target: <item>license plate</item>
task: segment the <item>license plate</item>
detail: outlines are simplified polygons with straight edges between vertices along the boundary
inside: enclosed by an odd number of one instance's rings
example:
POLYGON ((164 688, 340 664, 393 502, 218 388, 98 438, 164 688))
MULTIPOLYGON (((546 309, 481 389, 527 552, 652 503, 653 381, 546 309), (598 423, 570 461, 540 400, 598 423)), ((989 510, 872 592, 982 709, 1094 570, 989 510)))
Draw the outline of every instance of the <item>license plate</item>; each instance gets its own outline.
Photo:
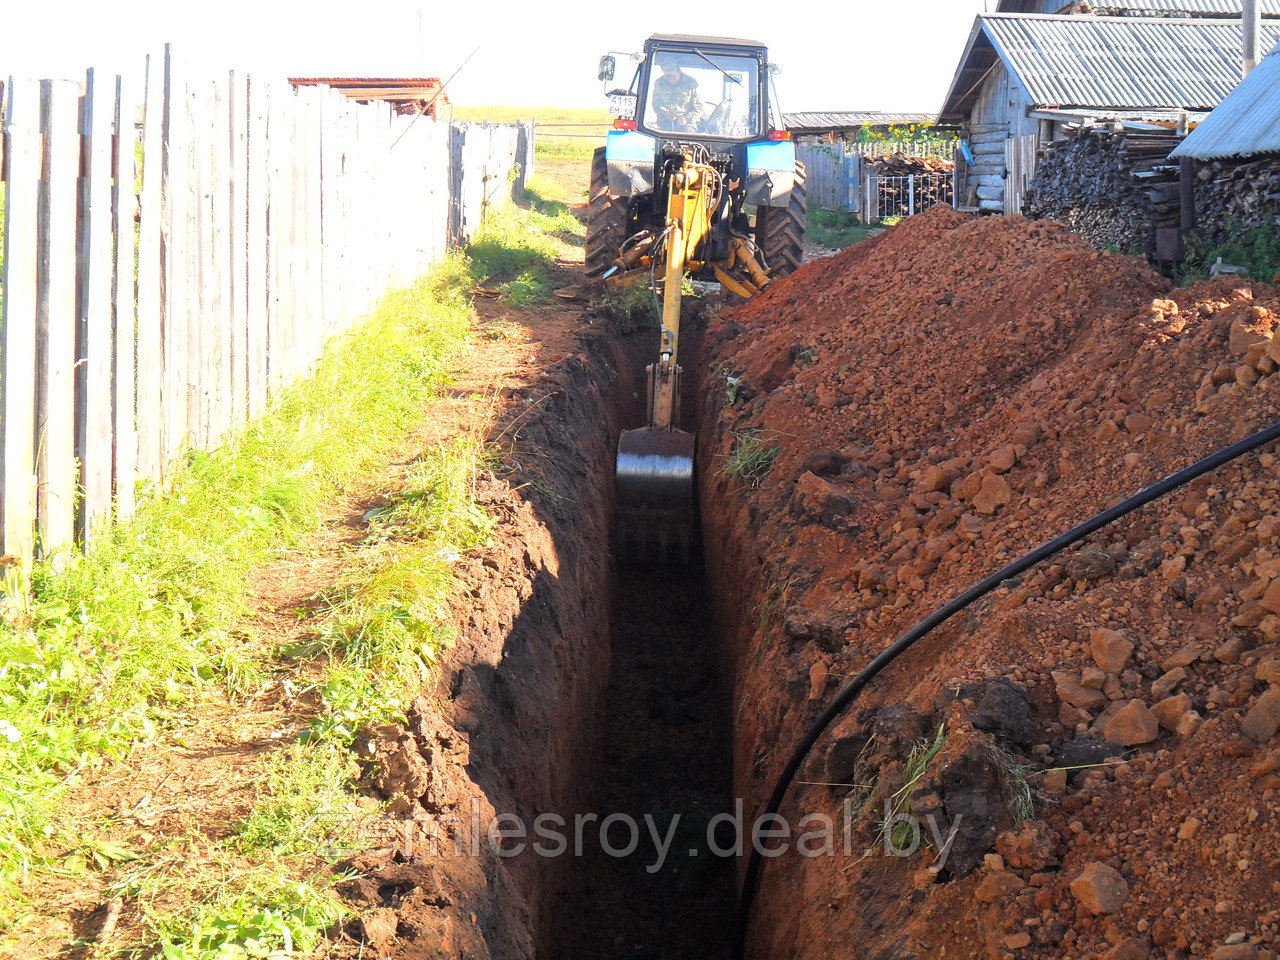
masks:
POLYGON ((631 95, 617 94, 610 94, 608 100, 608 111, 611 116, 628 117, 634 116, 636 105, 636 97, 631 95))

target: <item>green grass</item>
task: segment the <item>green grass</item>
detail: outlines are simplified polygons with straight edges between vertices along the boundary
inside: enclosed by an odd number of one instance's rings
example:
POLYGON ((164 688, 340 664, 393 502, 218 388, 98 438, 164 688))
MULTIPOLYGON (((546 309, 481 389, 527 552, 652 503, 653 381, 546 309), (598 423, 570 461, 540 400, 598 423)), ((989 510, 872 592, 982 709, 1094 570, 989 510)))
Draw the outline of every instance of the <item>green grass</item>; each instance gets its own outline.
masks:
POLYGON ((772 466, 781 448, 774 444, 759 430, 747 430, 733 433, 734 440, 732 448, 723 469, 725 474, 753 489, 757 487, 772 466))
MULTIPOLYGON (((312 954, 321 940, 332 932, 349 911, 331 891, 333 879, 322 875, 294 881, 281 876, 273 864, 250 868, 209 869, 199 876, 205 886, 184 890, 188 904, 179 910, 168 910, 157 901, 158 896, 173 895, 185 866, 180 857, 169 856, 138 870, 124 873, 109 893, 139 903, 165 960, 283 960, 288 957, 312 954)), ((138 957, 156 956, 149 946, 118 949, 118 955, 138 957)))
POLYGON ((469 250, 471 276, 476 284, 493 286, 502 294, 505 303, 518 308, 531 306, 547 300, 556 285, 557 261, 561 254, 556 240, 580 246, 585 235, 585 227, 564 204, 548 198, 549 191, 535 177, 519 205, 508 205, 491 210, 469 250))
POLYGON ((1252 279, 1269 283, 1280 273, 1280 228, 1273 224, 1246 228, 1238 223, 1233 223, 1224 230, 1215 232, 1196 231, 1189 235, 1185 257, 1178 274, 1179 283, 1186 284, 1208 278, 1212 267, 1219 257, 1227 264, 1246 267, 1252 279))
POLYGON ((909 847, 918 829, 909 819, 898 819, 909 815, 912 795, 925 774, 930 763, 944 748, 946 737, 945 725, 940 725, 932 740, 922 740, 915 745, 907 759, 903 775, 903 785, 887 799, 878 838, 898 851, 909 847))
POLYGON ((517 202, 527 210, 532 224, 542 232, 568 240, 583 235, 584 225, 566 203, 554 198, 555 185, 536 174, 526 186, 522 195, 517 202))
POLYGON ((870 226, 862 223, 851 213, 843 211, 830 211, 812 208, 807 212, 806 236, 810 241, 831 249, 841 249, 867 239, 870 226))

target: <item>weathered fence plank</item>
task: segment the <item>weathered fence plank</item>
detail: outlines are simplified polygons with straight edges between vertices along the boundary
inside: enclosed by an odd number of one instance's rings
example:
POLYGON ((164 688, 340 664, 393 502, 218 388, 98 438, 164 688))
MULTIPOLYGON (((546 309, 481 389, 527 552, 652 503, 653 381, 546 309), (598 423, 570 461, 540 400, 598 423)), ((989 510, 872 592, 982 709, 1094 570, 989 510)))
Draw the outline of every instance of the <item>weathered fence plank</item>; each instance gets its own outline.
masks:
POLYGON ((47 554, 75 543, 75 509, 77 482, 75 451, 75 414, 77 198, 80 152, 78 119, 80 86, 72 81, 41 81, 41 132, 44 139, 44 159, 39 210, 38 255, 37 374, 36 429, 38 492, 37 512, 42 550, 47 554))
POLYGON ((189 276, 191 270, 190 209, 190 135, 185 81, 176 68, 171 47, 165 47, 163 187, 164 219, 163 253, 166 276, 164 287, 163 404, 165 416, 164 463, 169 465, 186 446, 188 399, 186 334, 191 307, 189 299, 193 285, 189 276))
POLYGON ((114 275, 112 240, 112 137, 115 118, 115 77, 92 68, 87 71, 81 142, 84 179, 77 289, 80 300, 77 418, 79 428, 77 450, 81 466, 83 540, 88 547, 109 522, 111 517, 113 436, 112 407, 113 347, 112 340, 112 290, 114 275))
POLYGON ((113 298, 112 440, 115 515, 120 519, 131 515, 134 508, 137 444, 135 419, 136 359, 136 299, 135 276, 137 248, 135 227, 138 197, 134 192, 137 173, 137 103, 132 85, 127 77, 116 77, 115 131, 116 143, 113 160, 112 221, 114 269, 113 298))
POLYGON ((161 478, 164 463, 162 398, 163 358, 163 307, 161 230, 162 224, 163 138, 165 102, 163 57, 152 55, 147 57, 142 125, 142 168, 139 200, 137 304, 136 393, 137 468, 139 477, 154 483, 161 478))
POLYGON ((247 214, 246 229, 247 258, 246 277, 247 415, 256 418, 265 407, 267 394, 267 217, 269 197, 267 191, 267 91, 264 85, 250 78, 248 82, 248 125, 246 199, 247 214))
POLYGON ((5 89, 4 148, 7 171, 4 200, 3 312, 0 317, 0 499, 4 551, 29 567, 34 551, 36 509, 35 438, 37 278, 38 186, 40 171, 40 92, 37 83, 10 77, 5 89))
POLYGON ((232 339, 231 326, 231 206, 230 90, 216 83, 211 86, 210 107, 210 181, 209 194, 210 228, 209 234, 212 280, 211 315, 205 323, 212 335, 213 343, 208 399, 210 426, 205 448, 213 448, 225 438, 232 424, 231 415, 232 375, 231 368, 232 339))
POLYGON ((227 80, 230 93, 227 134, 229 146, 228 202, 229 206, 229 271, 228 288, 229 302, 228 319, 230 391, 228 397, 229 428, 233 428, 248 419, 247 271, 248 267, 247 244, 248 207, 246 202, 247 168, 248 93, 245 75, 232 72, 227 80))

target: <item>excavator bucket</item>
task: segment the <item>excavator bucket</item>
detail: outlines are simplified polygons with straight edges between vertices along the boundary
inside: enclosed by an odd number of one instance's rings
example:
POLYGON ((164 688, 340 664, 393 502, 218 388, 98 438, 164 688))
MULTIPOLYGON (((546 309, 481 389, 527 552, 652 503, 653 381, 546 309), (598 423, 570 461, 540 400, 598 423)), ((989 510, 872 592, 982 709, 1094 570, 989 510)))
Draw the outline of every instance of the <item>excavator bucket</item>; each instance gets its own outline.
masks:
POLYGON ((620 557, 666 561, 673 553, 688 562, 695 526, 693 468, 695 439, 693 434, 673 428, 647 427, 623 431, 620 436, 616 464, 617 514, 617 539, 620 557))

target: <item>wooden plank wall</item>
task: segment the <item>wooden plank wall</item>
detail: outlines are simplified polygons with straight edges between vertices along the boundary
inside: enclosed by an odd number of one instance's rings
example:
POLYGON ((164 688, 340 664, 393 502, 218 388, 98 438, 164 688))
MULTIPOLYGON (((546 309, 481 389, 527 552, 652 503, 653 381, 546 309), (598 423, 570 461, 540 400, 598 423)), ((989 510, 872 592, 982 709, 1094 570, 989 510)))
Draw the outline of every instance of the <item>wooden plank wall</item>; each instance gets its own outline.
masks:
POLYGON ((368 314, 388 289, 411 282, 444 256, 450 244, 473 237, 490 207, 507 201, 532 172, 533 127, 458 125, 393 115, 387 104, 359 104, 334 91, 234 73, 213 77, 194 74, 166 47, 132 76, 88 70, 82 83, 9 77, 1 89, 4 257, 0 282, 0 528, 4 552, 29 563, 36 555, 65 556, 66 547, 90 546, 111 522, 134 511, 137 493, 162 488, 184 450, 215 448, 264 411, 284 386, 313 370, 328 341, 368 314))
POLYGON ((1020 214, 1024 195, 1034 173, 1039 139, 1037 135, 1032 134, 1010 138, 1005 143, 1005 163, 1008 174, 1004 205, 1004 213, 1009 214, 1020 214))
POLYGON ((796 147, 797 160, 805 165, 808 202, 811 207, 824 210, 849 212, 865 220, 864 208, 865 190, 863 167, 863 156, 860 152, 848 149, 848 144, 798 143, 796 147))
POLYGON ((848 181, 846 173, 847 155, 842 144, 796 144, 796 157, 806 168, 806 186, 808 203, 818 209, 833 211, 844 211, 849 209, 848 181))

